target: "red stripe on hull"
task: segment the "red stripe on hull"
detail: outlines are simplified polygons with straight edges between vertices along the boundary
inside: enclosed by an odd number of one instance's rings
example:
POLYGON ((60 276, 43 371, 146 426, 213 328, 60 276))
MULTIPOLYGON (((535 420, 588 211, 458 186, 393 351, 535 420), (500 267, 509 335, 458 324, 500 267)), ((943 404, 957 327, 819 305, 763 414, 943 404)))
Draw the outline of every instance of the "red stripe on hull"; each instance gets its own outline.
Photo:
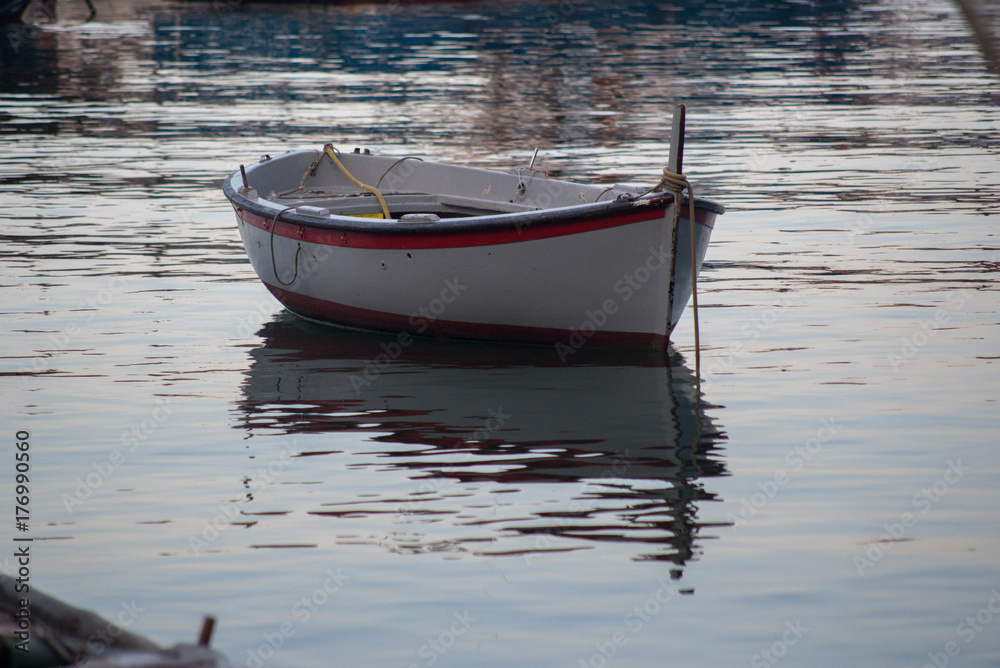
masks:
MULTIPOLYGON (((275 235, 323 245, 373 249, 409 249, 454 248, 515 243, 587 232, 662 218, 667 210, 665 206, 646 206, 633 212, 579 220, 579 219, 519 226, 514 222, 509 226, 479 230, 473 229, 446 229, 409 232, 384 231, 362 232, 331 229, 281 221, 274 231, 275 235)), ((234 207, 238 217, 246 223, 263 230, 270 231, 273 220, 259 216, 241 208, 234 207)))
POLYGON ((669 341, 665 335, 647 333, 547 328, 444 320, 415 312, 409 316, 377 311, 345 305, 299 294, 265 283, 273 295, 292 312, 308 318, 340 326, 393 333, 402 331, 417 335, 444 338, 501 341, 516 343, 563 344, 572 350, 587 344, 644 349, 664 349, 669 341))

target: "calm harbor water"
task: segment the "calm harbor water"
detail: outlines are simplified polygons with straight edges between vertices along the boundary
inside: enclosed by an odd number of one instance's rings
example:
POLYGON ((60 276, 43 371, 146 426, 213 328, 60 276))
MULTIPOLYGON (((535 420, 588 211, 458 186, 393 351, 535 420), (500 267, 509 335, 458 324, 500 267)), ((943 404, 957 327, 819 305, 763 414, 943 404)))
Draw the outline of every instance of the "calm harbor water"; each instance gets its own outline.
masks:
POLYGON ((194 640, 203 614, 219 618, 213 645, 240 666, 1000 666, 1000 238, 1000 91, 957 7, 937 0, 669 3, 650 0, 343 5, 97 0, 94 20, 77 0, 30 7, 27 23, 0 29, 0 376, 4 471, 13 470, 16 432, 30 433, 30 530, 15 531, 13 477, 2 480, 3 537, 32 536, 32 584, 166 645, 194 640), (696 391, 690 312, 664 355, 582 351, 564 364, 552 348, 421 341, 385 359, 392 338, 321 328, 284 313, 252 274, 221 188, 222 177, 262 154, 325 143, 500 168, 526 164, 537 146, 542 169, 569 180, 653 184, 666 160, 670 108, 680 101, 689 107, 685 169, 699 193, 725 203, 700 281, 702 390, 696 391))

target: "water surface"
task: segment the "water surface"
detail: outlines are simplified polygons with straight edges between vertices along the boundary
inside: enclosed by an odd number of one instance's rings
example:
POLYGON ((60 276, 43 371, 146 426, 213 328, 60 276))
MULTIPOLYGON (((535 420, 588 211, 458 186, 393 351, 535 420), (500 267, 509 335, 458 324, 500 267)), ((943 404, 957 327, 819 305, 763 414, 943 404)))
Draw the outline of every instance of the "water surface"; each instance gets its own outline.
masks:
POLYGON ((998 87, 958 9, 945 1, 665 4, 653 1, 349 5, 98 1, 94 20, 73 0, 30 9, 29 23, 0 32, 0 168, 3 424, 32 433, 32 581, 48 592, 113 619, 125 604, 142 608, 130 629, 164 644, 193 640, 204 613, 220 619, 213 645, 243 666, 463 665, 528 666, 934 665, 995 666, 1000 660, 995 611, 1000 604, 998 312, 998 87), (325 143, 497 168, 525 165, 537 146, 541 167, 555 176, 591 182, 653 184, 666 161, 670 108, 681 101, 689 108, 685 169, 699 193, 725 203, 701 279, 701 392, 696 388, 690 312, 664 355, 586 351, 564 364, 554 349, 421 341, 395 353, 391 338, 325 329, 284 314, 251 272, 220 186, 224 176, 260 155, 325 143))

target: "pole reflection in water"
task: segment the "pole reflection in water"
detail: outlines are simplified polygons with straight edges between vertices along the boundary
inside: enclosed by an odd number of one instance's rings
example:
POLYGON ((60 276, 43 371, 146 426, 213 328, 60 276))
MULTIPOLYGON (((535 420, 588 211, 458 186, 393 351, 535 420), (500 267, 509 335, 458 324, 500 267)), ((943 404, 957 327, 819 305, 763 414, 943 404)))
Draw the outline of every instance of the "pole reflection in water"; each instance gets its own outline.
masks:
MULTIPOLYGON (((237 425, 253 436, 294 435, 296 458, 310 457, 310 469, 329 486, 306 502, 308 515, 326 520, 338 543, 378 544, 399 552, 449 551, 482 555, 512 555, 594 548, 602 541, 635 544, 632 558, 673 562, 674 577, 698 551, 706 523, 698 522, 698 504, 717 498, 704 487, 704 479, 727 474, 719 449, 725 437, 698 399, 693 376, 677 352, 580 350, 563 363, 554 348, 449 342, 352 332, 324 327, 282 313, 262 328, 263 345, 250 352, 252 360, 243 385, 237 425), (337 482, 360 471, 379 472, 374 486, 344 495, 351 485, 337 482)), ((259 440, 249 440, 254 457, 274 457, 259 440)), ((246 507, 253 514, 253 493, 246 507)), ((246 470, 258 470, 252 460, 246 470)))

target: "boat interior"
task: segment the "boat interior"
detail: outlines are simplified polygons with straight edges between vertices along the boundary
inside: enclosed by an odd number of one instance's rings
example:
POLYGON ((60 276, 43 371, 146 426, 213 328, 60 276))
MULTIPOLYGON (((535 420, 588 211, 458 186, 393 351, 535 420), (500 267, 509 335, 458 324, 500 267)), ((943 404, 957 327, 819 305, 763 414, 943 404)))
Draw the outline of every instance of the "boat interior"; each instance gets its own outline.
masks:
MULTIPOLYGON (((638 189, 622 185, 606 186, 585 185, 550 179, 542 172, 526 168, 514 168, 508 173, 427 162, 414 157, 395 158, 362 153, 336 154, 339 166, 324 151, 300 151, 273 158, 264 155, 260 162, 246 169, 247 184, 261 200, 284 209, 295 208, 297 212, 318 217, 341 216, 384 218, 387 209, 389 218, 403 222, 428 223, 442 219, 517 213, 614 200, 621 196, 634 196, 640 193, 638 189)), ((239 187, 240 174, 234 174, 234 189, 239 187)))

